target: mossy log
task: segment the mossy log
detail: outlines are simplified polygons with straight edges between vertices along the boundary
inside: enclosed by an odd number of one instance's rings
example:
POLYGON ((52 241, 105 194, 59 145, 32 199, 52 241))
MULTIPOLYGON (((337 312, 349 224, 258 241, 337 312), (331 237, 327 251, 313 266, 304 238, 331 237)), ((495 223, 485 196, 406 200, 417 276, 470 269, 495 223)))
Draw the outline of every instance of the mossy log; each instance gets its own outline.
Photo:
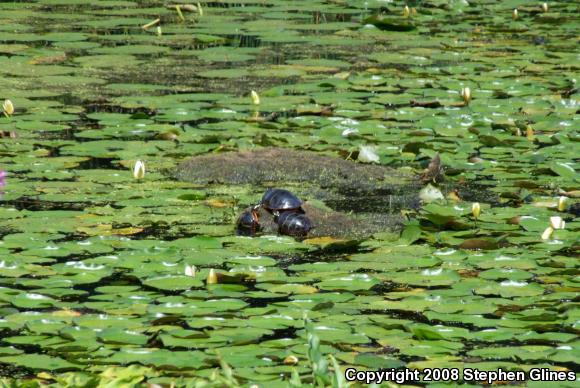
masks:
MULTIPOLYGON (((391 231, 400 226, 402 221, 401 210, 420 207, 419 192, 424 184, 420 176, 409 170, 398 170, 383 165, 365 164, 313 152, 274 148, 267 148, 250 151, 229 152, 196 156, 179 165, 176 172, 177 179, 198 184, 246 184, 265 187, 291 188, 302 198, 311 199, 323 206, 308 206, 307 214, 316 226, 310 235, 317 236, 325 235, 342 238, 360 237, 383 231, 391 231)), ((275 233, 276 225, 272 223, 264 229, 275 233)), ((471 195, 479 196, 482 190, 472 190, 471 195)), ((443 190, 450 190, 452 186, 448 185, 443 190)))

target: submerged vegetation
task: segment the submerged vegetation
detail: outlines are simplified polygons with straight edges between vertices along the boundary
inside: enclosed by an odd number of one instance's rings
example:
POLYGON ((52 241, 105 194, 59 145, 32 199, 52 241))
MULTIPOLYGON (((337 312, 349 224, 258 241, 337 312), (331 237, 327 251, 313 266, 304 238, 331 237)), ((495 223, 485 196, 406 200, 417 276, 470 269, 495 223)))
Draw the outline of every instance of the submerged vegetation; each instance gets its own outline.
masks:
MULTIPOLYGON (((578 258, 579 203, 578 4, 574 1, 414 1, 346 0, 342 1, 230 0, 196 3, 114 0, 38 0, 0 2, 0 173, 0 386, 259 386, 345 386, 344 369, 443 368, 526 371, 535 368, 563 371, 578 370, 578 258), (226 171, 215 170, 216 179, 182 181, 174 178, 179 165, 203 154, 221 155, 264 148, 302 150, 350 164, 357 171, 393 170, 396 185, 413 180, 408 193, 421 199, 423 206, 386 204, 384 191, 338 190, 336 179, 326 185, 277 176, 277 181, 220 181, 226 171), (294 191, 317 207, 358 219, 371 213, 396 215, 402 229, 384 227, 357 239, 320 235, 300 241, 267 233, 253 238, 234 234, 237 216, 272 186, 294 191), (425 172, 439 160, 446 177, 443 184, 425 172)), ((575 382, 528 382, 528 387, 575 386, 575 382)), ((444 383, 413 382, 436 387, 444 383)), ((208 169, 191 173, 206 176, 208 169)))

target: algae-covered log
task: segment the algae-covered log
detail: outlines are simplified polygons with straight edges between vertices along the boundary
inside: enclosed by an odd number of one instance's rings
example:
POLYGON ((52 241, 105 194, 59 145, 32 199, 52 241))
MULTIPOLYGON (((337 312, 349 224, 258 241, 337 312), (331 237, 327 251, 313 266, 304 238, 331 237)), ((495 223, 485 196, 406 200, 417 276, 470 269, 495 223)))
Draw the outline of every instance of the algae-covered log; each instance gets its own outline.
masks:
MULTIPOLYGON (((342 238, 357 238, 367 236, 377 232, 392 230, 401 223, 402 218, 398 210, 418 206, 418 194, 421 184, 414 176, 385 166, 362 164, 312 152, 270 148, 252 151, 234 152, 206 155, 195 157, 185 162, 178 167, 176 175, 178 179, 200 184, 248 184, 262 186, 286 187, 291 184, 298 187, 298 194, 324 203, 328 207, 309 204, 305 205, 305 209, 315 226, 309 236, 330 236, 342 238)), ((277 227, 269 215, 262 211, 263 229, 264 233, 275 233, 277 227)))
MULTIPOLYGON (((248 184, 257 186, 286 188, 292 186, 298 195, 310 200, 322 201, 323 206, 312 206, 307 213, 316 226, 310 235, 317 236, 331 236, 343 238, 362 237, 378 232, 396 229, 402 219, 400 210, 420 207, 419 192, 424 184, 421 176, 380 165, 364 164, 307 151, 298 151, 286 149, 268 148, 251 151, 233 152, 196 156, 178 166, 175 176, 180 180, 200 184, 248 184)), ((453 189, 463 193, 470 193, 464 198, 484 201, 485 191, 467 186, 446 184, 446 189, 453 189)), ((268 232, 275 232, 276 225, 267 225, 268 232)))
POLYGON ((365 202, 375 208, 380 207, 400 207, 399 204, 407 204, 416 196, 421 184, 411 175, 385 166, 362 164, 312 152, 283 149, 268 148, 259 150, 205 155, 190 159, 179 166, 176 175, 179 180, 197 183, 273 185, 284 183, 301 183, 305 190, 334 208, 339 207, 344 210, 365 211, 374 211, 369 208, 358 208, 355 202, 365 202), (356 201, 357 197, 365 201, 356 201))

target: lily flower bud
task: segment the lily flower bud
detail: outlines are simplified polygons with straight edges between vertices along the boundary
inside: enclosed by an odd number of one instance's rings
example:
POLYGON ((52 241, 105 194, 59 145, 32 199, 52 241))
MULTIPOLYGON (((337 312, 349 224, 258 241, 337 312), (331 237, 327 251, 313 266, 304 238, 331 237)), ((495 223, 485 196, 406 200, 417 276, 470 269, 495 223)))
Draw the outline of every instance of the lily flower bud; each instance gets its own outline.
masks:
POLYGON ((6 99, 3 104, 3 107, 4 113, 7 117, 11 116, 14 112, 14 106, 11 100, 7 99, 6 99))
POLYGON ((470 104, 469 103, 471 100, 471 91, 469 87, 464 87, 466 88, 462 88, 460 94, 466 104, 470 104))
POLYGON ((481 207, 479 203, 480 202, 476 202, 472 204, 472 214, 475 219, 478 219, 480 215, 481 211, 481 207))
POLYGON ((534 138, 534 132, 533 128, 529 125, 527 125, 526 128, 526 136, 528 140, 533 140, 534 138))
POLYGON ((253 90, 251 92, 251 98, 254 105, 259 105, 260 103, 260 98, 257 92, 253 90))
POLYGON ((197 272, 197 270, 195 266, 193 265, 186 265, 185 268, 185 272, 184 270, 185 275, 191 277, 195 277, 197 272))
POLYGON ((566 205, 567 197, 561 196, 560 196, 558 200, 557 207, 558 211, 565 211, 567 206, 566 205))
POLYGON ((145 173, 145 165, 143 161, 139 160, 135 163, 135 165, 133 171, 133 177, 136 179, 141 179, 144 177, 145 173))
POLYGON ((297 357, 293 355, 289 355, 283 360, 283 364, 286 365, 294 365, 298 364, 299 361, 297 357))
POLYGON ((217 284, 218 282, 218 280, 217 275, 214 269, 210 269, 210 270, 207 277, 206 282, 208 285, 211 284, 217 284))
POLYGON ((547 227, 549 228, 546 228, 544 232, 543 232, 541 236, 542 240, 549 240, 551 237, 554 231, 555 230, 551 227, 547 227))

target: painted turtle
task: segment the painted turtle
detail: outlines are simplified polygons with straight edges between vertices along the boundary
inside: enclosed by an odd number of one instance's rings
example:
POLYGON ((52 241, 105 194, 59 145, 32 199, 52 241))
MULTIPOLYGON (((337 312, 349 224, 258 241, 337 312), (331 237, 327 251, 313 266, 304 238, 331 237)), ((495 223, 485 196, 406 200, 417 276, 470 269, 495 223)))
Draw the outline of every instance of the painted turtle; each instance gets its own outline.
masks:
POLYGON ((279 233, 282 234, 298 237, 305 237, 312 228, 312 224, 309 218, 304 214, 294 212, 286 211, 288 212, 283 212, 275 219, 279 227, 279 233))
POLYGON ((240 215, 237 221, 237 229, 239 234, 246 235, 254 235, 260 228, 259 219, 256 211, 253 207, 252 209, 246 210, 240 215))
POLYGON ((274 214, 287 211, 298 211, 304 213, 301 207, 303 203, 298 197, 288 190, 282 189, 268 189, 261 199, 259 206, 274 214))

